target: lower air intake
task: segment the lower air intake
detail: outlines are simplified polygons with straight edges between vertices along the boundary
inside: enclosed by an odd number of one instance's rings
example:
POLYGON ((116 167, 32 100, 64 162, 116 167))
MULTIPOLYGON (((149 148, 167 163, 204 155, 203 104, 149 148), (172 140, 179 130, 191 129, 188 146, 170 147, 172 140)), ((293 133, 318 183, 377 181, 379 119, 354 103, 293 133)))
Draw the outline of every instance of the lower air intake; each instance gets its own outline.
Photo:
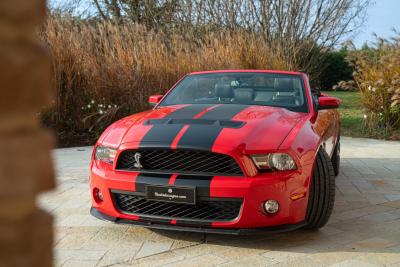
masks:
POLYGON ((116 193, 112 193, 117 207, 121 212, 130 214, 146 216, 155 216, 167 219, 176 219, 178 220, 183 219, 203 221, 231 221, 238 217, 241 208, 242 202, 241 200, 228 200, 225 198, 219 198, 211 199, 206 201, 202 200, 197 202, 196 205, 173 203, 149 200, 142 196, 138 196, 130 194, 116 193))

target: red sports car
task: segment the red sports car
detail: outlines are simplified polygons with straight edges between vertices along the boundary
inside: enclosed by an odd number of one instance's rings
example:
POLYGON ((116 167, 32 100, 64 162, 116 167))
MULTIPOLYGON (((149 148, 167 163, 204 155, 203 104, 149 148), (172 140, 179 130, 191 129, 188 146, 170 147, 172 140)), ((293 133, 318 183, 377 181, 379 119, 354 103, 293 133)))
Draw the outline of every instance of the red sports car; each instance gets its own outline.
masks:
POLYGON ((335 193, 335 176, 339 172, 340 150, 339 115, 336 109, 340 103, 339 99, 314 92, 310 88, 307 75, 296 72, 256 70, 225 70, 190 73, 176 83, 168 93, 149 97, 149 102, 156 106, 151 110, 132 115, 115 122, 104 131, 95 146, 91 166, 90 184, 92 197, 91 214, 98 218, 118 223, 130 223, 153 228, 200 232, 237 234, 263 231, 268 232, 286 231, 304 227, 314 229, 325 226, 333 209, 335 193))

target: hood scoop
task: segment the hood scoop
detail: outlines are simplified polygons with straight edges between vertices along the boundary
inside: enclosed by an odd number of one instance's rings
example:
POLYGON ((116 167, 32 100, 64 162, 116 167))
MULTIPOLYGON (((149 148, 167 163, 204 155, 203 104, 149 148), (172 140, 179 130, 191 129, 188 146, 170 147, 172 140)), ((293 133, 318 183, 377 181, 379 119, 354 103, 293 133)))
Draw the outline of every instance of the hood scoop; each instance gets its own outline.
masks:
POLYGON ((241 128, 244 124, 245 126, 245 122, 228 120, 222 120, 202 119, 151 119, 144 122, 144 125, 158 125, 162 124, 171 125, 212 125, 227 128, 241 128))

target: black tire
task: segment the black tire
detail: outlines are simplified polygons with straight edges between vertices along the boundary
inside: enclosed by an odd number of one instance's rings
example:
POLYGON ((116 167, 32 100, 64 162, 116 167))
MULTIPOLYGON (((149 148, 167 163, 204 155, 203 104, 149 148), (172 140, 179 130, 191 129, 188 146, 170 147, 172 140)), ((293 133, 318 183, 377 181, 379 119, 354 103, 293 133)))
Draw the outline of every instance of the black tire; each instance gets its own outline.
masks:
POLYGON ((307 224, 305 228, 312 229, 317 229, 323 227, 328 221, 333 209, 335 197, 335 181, 334 172, 331 160, 326 152, 322 147, 317 154, 316 160, 314 164, 313 175, 310 186, 309 195, 309 199, 306 216, 306 220, 307 224))
POLYGON ((338 139, 331 158, 333 168, 335 177, 338 176, 340 168, 340 136, 338 136, 338 139))

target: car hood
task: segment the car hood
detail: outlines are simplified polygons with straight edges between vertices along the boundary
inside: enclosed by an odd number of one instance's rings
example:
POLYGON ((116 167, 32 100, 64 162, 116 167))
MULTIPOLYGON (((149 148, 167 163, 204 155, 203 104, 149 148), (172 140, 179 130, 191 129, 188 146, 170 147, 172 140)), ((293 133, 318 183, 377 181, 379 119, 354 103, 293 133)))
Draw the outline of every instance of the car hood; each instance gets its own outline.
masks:
POLYGON ((191 148, 197 149, 212 150, 216 147, 223 147, 240 148, 253 151, 272 150, 277 149, 300 119, 308 114, 292 112, 283 108, 263 106, 254 106, 230 104, 220 105, 199 105, 179 105, 163 107, 129 116, 111 125, 103 134, 98 141, 102 144, 117 147, 122 144, 129 144, 133 147, 144 147, 148 146, 156 147, 191 148))

